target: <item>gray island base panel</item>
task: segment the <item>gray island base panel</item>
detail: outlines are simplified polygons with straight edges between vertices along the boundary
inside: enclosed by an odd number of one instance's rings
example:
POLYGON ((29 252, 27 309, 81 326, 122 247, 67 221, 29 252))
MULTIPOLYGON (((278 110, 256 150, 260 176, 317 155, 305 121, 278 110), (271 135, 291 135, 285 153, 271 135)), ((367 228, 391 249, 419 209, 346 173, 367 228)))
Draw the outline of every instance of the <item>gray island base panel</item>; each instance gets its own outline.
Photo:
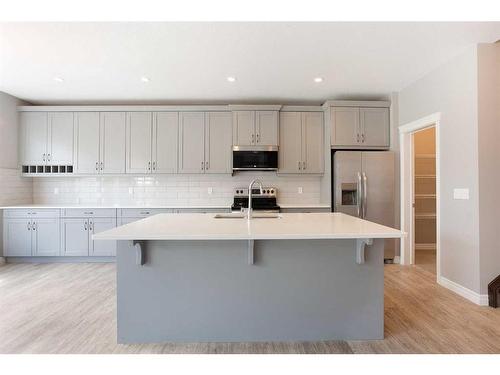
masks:
POLYGON ((248 242, 243 240, 159 240, 141 241, 145 257, 145 265, 137 265, 135 241, 124 240, 118 241, 117 262, 117 302, 118 342, 122 344, 180 342, 214 342, 356 340, 383 339, 384 330, 383 291, 383 239, 375 239, 372 245, 366 247, 365 261, 362 265, 356 262, 357 239, 275 240, 254 240, 254 265, 247 262, 248 242))

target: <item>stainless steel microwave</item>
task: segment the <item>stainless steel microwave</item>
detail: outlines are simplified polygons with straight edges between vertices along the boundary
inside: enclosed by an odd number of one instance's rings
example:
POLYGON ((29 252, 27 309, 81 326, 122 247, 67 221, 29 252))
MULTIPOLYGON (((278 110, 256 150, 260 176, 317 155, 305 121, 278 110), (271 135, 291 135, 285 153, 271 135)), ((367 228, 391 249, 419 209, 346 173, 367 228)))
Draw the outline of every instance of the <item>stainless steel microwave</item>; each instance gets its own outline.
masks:
POLYGON ((233 170, 238 171, 253 170, 270 171, 278 169, 278 146, 233 146, 233 170))

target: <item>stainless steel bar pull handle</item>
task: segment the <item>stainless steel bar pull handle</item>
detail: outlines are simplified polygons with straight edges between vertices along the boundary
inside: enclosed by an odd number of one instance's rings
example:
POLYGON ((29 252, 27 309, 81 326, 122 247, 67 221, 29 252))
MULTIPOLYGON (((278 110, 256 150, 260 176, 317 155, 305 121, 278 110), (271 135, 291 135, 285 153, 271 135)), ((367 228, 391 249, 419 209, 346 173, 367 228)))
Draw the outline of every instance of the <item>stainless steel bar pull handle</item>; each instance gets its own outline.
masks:
POLYGON ((102 172, 103 168, 103 162, 101 162, 100 165, 100 169, 102 172))
POLYGON ((358 132, 357 137, 357 141, 359 144, 360 140, 360 137, 358 132))
POLYGON ((306 170, 306 163, 307 162, 303 161, 303 170, 306 170))
POLYGON ((209 168, 209 164, 207 160, 205 163, 205 169, 208 170, 209 168))
POLYGON ((204 170, 204 161, 201 161, 201 170, 204 170))
POLYGON ((259 143, 260 141, 260 136, 259 132, 256 136, 256 142, 259 143))
POLYGON ((49 154, 51 153, 47 154, 47 161, 50 161, 51 159, 51 154, 49 154))
POLYGON ((156 161, 153 161, 153 171, 157 170, 156 169, 156 161))
POLYGON ((365 137, 364 132, 361 136, 362 143, 366 142, 365 141, 365 137))
POLYGON ((84 224, 84 228, 87 232, 88 227, 87 226, 87 221, 85 221, 84 224))
POLYGON ((362 208, 362 200, 361 191, 362 187, 361 180, 361 176, 360 172, 357 172, 357 180, 358 178, 357 185, 357 216, 360 217, 362 208))
POLYGON ((251 142, 252 144, 255 143, 255 136, 253 133, 251 137, 251 142))
POLYGON ((148 162, 148 171, 151 171, 151 162, 148 162))
POLYGON ((364 171, 363 173, 363 219, 367 218, 366 217, 367 209, 367 177, 364 171))
POLYGON ((46 161, 46 155, 47 154, 43 153, 43 161, 46 161))
POLYGON ((31 230, 30 223, 29 221, 27 224, 27 229, 30 230, 31 230))
POLYGON ((99 169, 99 164, 100 163, 96 162, 95 170, 98 171, 99 169))
POLYGON ((302 162, 298 161, 298 169, 301 170, 301 163, 302 162))

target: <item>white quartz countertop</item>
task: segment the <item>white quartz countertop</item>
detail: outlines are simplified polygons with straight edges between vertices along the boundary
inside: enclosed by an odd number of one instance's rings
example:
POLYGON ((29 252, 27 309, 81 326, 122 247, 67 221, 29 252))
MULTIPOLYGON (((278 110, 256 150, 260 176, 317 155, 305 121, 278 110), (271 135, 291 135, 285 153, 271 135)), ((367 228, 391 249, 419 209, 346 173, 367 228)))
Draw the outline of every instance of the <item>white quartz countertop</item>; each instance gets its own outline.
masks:
MULTIPOLYGON (((133 205, 129 204, 119 205, 93 205, 87 204, 83 205, 73 204, 19 204, 21 205, 1 206, 0 209, 53 209, 76 208, 86 209, 91 208, 97 209, 99 208, 108 209, 106 208, 126 209, 130 208, 135 209, 155 209, 153 208, 160 209, 229 209, 232 204, 224 205, 199 205, 195 206, 179 205, 133 205)), ((315 209, 326 209, 330 208, 330 204, 279 204, 282 209, 306 209, 310 208, 315 209)))
POLYGON ((160 214, 93 235, 93 238, 99 240, 217 240, 282 239, 345 239, 368 238, 402 238, 404 233, 398 230, 341 213, 282 213, 279 218, 254 218, 249 223, 246 219, 238 218, 215 218, 213 214, 160 214))

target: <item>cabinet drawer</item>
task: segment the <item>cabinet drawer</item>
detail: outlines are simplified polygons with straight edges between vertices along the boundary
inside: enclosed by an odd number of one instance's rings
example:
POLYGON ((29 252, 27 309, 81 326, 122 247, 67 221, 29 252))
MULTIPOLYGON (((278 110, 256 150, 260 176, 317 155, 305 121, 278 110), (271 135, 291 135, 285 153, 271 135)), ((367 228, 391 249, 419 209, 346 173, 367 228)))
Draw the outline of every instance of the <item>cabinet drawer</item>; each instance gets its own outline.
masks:
POLYGON ((112 208, 107 209, 99 208, 88 208, 84 209, 76 208, 69 208, 67 209, 63 209, 63 217, 74 217, 78 218, 93 217, 116 217, 116 209, 112 208))
POLYGON ((56 218, 60 217, 60 209, 8 209, 4 211, 4 217, 7 218, 56 218))
POLYGON ((124 209, 119 209, 119 213, 118 211, 119 216, 123 217, 132 218, 141 218, 150 216, 162 213, 172 213, 173 211, 174 210, 170 209, 146 208, 128 208, 124 209))

